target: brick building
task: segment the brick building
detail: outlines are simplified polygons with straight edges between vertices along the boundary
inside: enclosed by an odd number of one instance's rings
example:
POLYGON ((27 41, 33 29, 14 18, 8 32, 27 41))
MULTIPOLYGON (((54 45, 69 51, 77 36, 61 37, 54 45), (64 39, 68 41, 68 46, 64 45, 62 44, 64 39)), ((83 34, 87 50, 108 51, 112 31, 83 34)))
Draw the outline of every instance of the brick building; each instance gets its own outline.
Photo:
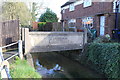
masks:
POLYGON ((100 2, 94 2, 95 0, 94 1, 90 0, 70 0, 63 5, 61 7, 62 20, 61 20, 63 23, 63 27, 66 28, 66 25, 69 29, 73 29, 75 32, 78 28, 79 29, 82 27, 86 27, 91 29, 95 29, 97 30, 97 34, 98 36, 101 35, 101 36, 106 34, 110 34, 112 37, 112 31, 115 27, 115 10, 116 6, 115 2, 118 0, 104 0, 104 3, 103 0, 97 0, 100 2))

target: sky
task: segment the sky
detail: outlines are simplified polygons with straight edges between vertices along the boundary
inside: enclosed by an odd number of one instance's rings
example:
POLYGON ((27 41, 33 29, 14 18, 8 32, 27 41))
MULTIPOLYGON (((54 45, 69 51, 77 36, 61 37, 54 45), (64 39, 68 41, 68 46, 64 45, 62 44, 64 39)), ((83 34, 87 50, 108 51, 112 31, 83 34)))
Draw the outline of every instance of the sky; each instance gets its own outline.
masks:
POLYGON ((61 17, 60 11, 61 13, 61 7, 64 3, 68 1, 69 0, 46 0, 47 4, 48 2, 48 7, 52 9, 52 11, 56 13, 58 16, 59 17, 61 17))
POLYGON ((52 11, 56 13, 60 21, 61 17, 61 12, 60 14, 61 10, 61 6, 69 0, 43 0, 46 7, 50 8, 52 11))
MULTIPOLYGON (((3 2, 23 2, 27 3, 32 2, 37 2, 38 4, 42 2, 43 2, 43 4, 44 6, 49 8, 54 12, 56 13, 60 21, 61 17, 61 12, 60 14, 61 10, 61 6, 69 0, 3 0, 3 2)), ((40 15, 36 16, 39 17, 40 17, 40 15)), ((0 1, 1 1, 2 0, 0 0, 0 1)), ((42 11, 42 10, 41 9, 41 11, 42 11)), ((44 10, 43 11, 44 13, 44 10)))

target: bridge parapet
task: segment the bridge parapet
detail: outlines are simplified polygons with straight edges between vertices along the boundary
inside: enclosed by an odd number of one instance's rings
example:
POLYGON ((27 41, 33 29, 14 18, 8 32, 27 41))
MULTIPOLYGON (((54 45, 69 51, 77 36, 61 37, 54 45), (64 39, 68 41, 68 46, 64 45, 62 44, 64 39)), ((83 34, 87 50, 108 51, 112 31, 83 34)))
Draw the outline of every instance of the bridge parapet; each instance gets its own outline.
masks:
POLYGON ((56 51, 69 50, 78 49, 82 49, 84 44, 87 43, 87 33, 85 32, 29 32, 29 29, 28 28, 24 28, 24 30, 22 30, 24 34, 21 35, 24 35, 22 39, 25 41, 25 53, 34 52, 45 52, 56 51))

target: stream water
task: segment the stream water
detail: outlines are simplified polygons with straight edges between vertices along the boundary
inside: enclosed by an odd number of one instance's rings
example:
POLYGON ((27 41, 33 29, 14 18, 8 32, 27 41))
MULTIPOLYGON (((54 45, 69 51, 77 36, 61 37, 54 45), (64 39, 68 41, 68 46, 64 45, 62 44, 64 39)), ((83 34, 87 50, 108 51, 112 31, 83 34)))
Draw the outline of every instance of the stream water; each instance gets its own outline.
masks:
POLYGON ((72 80, 76 78, 78 79, 79 78, 102 78, 104 77, 100 75, 94 71, 90 69, 89 70, 89 65, 88 68, 75 61, 72 60, 64 56, 59 53, 55 52, 51 52, 49 53, 32 53, 32 55, 34 63, 35 68, 37 72, 41 75, 42 75, 43 78, 62 78, 63 80, 66 79, 64 80, 68 79, 66 80, 72 80))

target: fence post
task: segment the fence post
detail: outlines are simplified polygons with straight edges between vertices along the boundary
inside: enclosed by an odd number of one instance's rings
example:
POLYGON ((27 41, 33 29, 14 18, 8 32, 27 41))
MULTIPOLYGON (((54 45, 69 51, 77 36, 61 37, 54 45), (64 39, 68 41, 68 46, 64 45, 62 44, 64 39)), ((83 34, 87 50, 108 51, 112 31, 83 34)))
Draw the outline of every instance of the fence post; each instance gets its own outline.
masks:
POLYGON ((3 59, 2 50, 1 46, 0 48, 0 63, 2 63, 3 59))
POLYGON ((22 46, 22 42, 23 41, 19 40, 18 45, 18 49, 19 53, 18 51, 20 59, 23 59, 23 55, 22 46))
POLYGON ((5 68, 4 70, 2 64, 4 60, 2 52, 2 47, 0 47, 0 67, 1 71, 0 69, 1 73, 0 71, 1 74, 1 78, 8 78, 7 74, 5 70, 5 68))
POLYGON ((87 30, 88 29, 84 28, 84 44, 88 43, 87 42, 87 30))
POLYGON ((2 68, 2 66, 1 65, 3 60, 2 57, 2 48, 0 46, 0 68, 1 78, 2 76, 2 72, 1 74, 2 68))

